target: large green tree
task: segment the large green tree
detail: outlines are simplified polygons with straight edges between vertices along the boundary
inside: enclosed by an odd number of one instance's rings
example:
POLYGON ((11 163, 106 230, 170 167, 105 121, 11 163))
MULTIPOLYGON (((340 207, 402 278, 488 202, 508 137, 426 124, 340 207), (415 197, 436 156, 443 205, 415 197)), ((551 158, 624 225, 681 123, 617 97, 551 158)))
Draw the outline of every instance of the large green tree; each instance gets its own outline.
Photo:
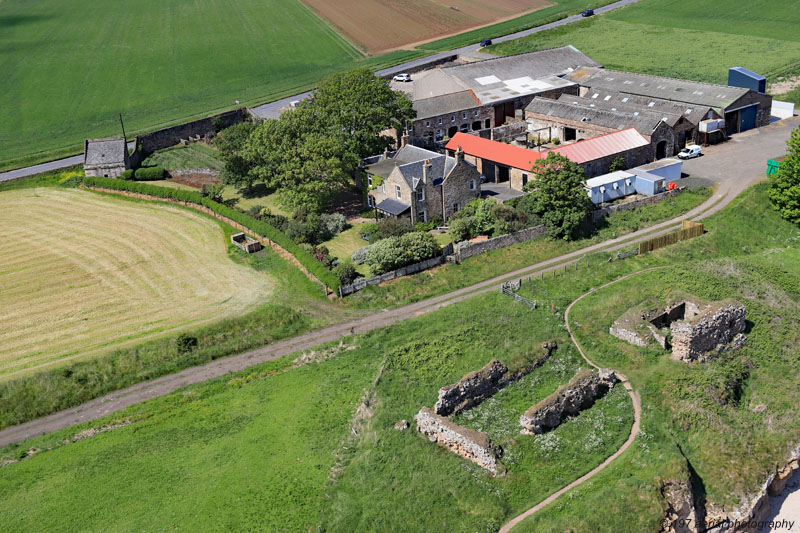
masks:
POLYGON ((394 142, 392 138, 381 133, 391 128, 402 129, 415 115, 410 100, 402 93, 391 89, 386 80, 374 77, 368 69, 358 69, 348 72, 334 75, 321 82, 311 97, 305 100, 295 109, 287 111, 277 120, 267 120, 257 125, 250 134, 240 154, 249 167, 246 178, 262 182, 278 191, 278 197, 282 204, 291 209, 304 208, 319 212, 332 198, 352 184, 350 176, 362 158, 379 153, 394 142))
POLYGON ((255 124, 249 121, 234 125, 221 131, 214 139, 214 143, 224 164, 220 177, 224 183, 238 187, 251 188, 256 180, 256 176, 250 173, 252 165, 250 160, 246 157, 244 152, 248 138, 255 128, 255 124))
POLYGON ((783 218, 800 224, 800 126, 792 132, 790 139, 787 143, 789 153, 780 164, 777 174, 773 176, 768 194, 775 208, 783 218))
POLYGON ((532 169, 536 179, 527 183, 523 190, 529 191, 529 197, 526 201, 533 211, 542 218, 546 226, 548 235, 552 238, 570 239, 576 236, 580 227, 586 219, 591 203, 584 187, 586 177, 583 168, 558 153, 549 152, 547 158, 536 161, 532 169))

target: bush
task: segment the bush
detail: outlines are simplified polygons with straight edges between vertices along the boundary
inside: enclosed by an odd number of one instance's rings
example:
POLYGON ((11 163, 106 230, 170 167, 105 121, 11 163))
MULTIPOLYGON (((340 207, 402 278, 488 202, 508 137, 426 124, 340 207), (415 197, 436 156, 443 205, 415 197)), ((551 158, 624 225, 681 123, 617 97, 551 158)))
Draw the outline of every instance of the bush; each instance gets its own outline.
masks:
POLYGON ((413 232, 401 236, 401 244, 406 252, 407 264, 417 263, 435 257, 441 253, 441 248, 431 234, 426 232, 413 232))
POLYGON ((459 242, 467 240, 472 237, 474 221, 473 217, 468 216, 464 217, 454 218, 450 224, 450 233, 454 242, 459 242))
POLYGON ((296 257, 299 262, 313 275, 331 289, 336 291, 341 284, 335 276, 310 254, 303 250, 282 231, 265 221, 259 221, 241 212, 226 206, 197 192, 156 186, 148 184, 132 182, 108 178, 85 177, 83 182, 86 186, 122 190, 158 197, 179 200, 201 205, 248 228, 258 234, 274 242, 296 257))
POLYGON ((325 228, 328 234, 326 240, 328 240, 334 237, 343 231, 347 226, 346 217, 339 213, 333 213, 331 214, 322 214, 320 217, 320 221, 325 228))
POLYGON ((258 220, 262 220, 262 212, 267 209, 267 214, 270 214, 268 209, 263 206, 259 205, 255 205, 247 209, 246 214, 258 220))
POLYGON ((415 231, 409 219, 403 218, 385 218, 376 223, 372 223, 364 224, 361 231, 362 235, 366 236, 369 242, 374 242, 391 237, 398 237, 410 232, 415 231))
POLYGON ((368 245, 358 249, 351 255, 351 259, 354 263, 359 265, 365 263, 368 250, 374 245, 368 245))
POLYGON ((443 225, 443 220, 440 216, 436 215, 427 222, 416 222, 414 226, 414 231, 429 231, 443 225))
POLYGON ((366 255, 366 264, 368 264, 373 275, 377 275, 397 269, 406 264, 405 252, 400 237, 390 237, 379 241, 369 248, 366 255))
POLYGON ((142 167, 136 170, 134 175, 136 181, 152 181, 161 180, 165 179, 166 173, 165 168, 156 166, 154 167, 142 167))
POLYGON ((130 181, 134 179, 134 170, 132 169, 125 169, 127 170, 123 171, 120 177, 121 179, 130 181))
POLYGON ((336 275, 339 279, 342 284, 350 284, 359 276, 352 262, 347 261, 343 261, 338 264, 333 270, 334 275, 336 275))
POLYGON ((224 189, 224 185, 220 184, 204 184, 201 188, 201 196, 209 198, 216 202, 222 202, 222 197, 224 189))
POLYGON ((177 337, 176 342, 177 348, 179 353, 183 354, 187 353, 191 351, 198 346, 198 338, 187 334, 182 334, 177 337))

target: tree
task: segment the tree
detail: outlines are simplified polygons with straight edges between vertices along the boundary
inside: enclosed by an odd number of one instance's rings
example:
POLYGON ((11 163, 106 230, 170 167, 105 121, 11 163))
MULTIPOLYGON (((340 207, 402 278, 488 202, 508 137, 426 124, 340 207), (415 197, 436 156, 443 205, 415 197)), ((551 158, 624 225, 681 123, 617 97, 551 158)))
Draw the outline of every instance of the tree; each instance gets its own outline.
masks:
POLYGON ((553 238, 569 239, 574 237, 585 219, 591 204, 583 184, 586 178, 585 173, 581 167, 560 154, 550 152, 546 159, 537 160, 532 169, 537 178, 525 185, 524 190, 530 191, 528 202, 533 211, 543 219, 547 229, 547 235, 553 238))
POLYGON ((395 141, 391 138, 380 133, 392 127, 401 132, 416 115, 411 102, 403 92, 393 90, 385 79, 375 77, 370 70, 362 68, 330 76, 321 82, 307 103, 307 107, 313 107, 315 116, 320 122, 322 127, 331 132, 343 132, 343 151, 356 155, 358 160, 381 152, 395 141))
POLYGON ((768 193, 774 207, 784 219, 800 224, 800 126, 792 132, 790 139, 787 143, 789 153, 781 162, 777 174, 773 175, 768 193))
POLYGON ((612 162, 609 168, 610 173, 615 171, 624 170, 625 164, 625 160, 623 156, 617 156, 612 162))
POLYGON ((256 180, 256 176, 249 173, 252 165, 244 154, 246 143, 250 135, 256 127, 252 122, 242 122, 220 131, 213 142, 220 152, 220 156, 224 164, 220 177, 224 183, 240 188, 245 187, 251 189, 256 180))

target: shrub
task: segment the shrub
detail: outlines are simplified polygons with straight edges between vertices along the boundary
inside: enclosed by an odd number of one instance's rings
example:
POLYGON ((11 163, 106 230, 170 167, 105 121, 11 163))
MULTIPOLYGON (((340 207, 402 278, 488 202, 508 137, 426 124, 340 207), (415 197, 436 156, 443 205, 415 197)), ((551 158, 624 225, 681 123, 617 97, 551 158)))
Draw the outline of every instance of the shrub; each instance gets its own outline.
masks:
POLYGON ((468 217, 461 217, 453 219, 450 224, 450 232, 455 242, 460 242, 471 238, 474 221, 473 217, 466 216, 468 217))
POLYGON ((351 255, 351 259, 354 263, 359 265, 365 263, 368 250, 374 245, 368 245, 358 249, 351 255))
POLYGON ((426 232, 413 232, 401 236, 401 243, 405 251, 407 259, 407 264, 417 263, 435 257, 441 253, 441 248, 431 234, 426 232))
POLYGON ((403 218, 385 218, 376 223, 372 223, 364 224, 361 231, 362 235, 366 236, 369 242, 374 242, 391 237, 398 237, 415 230, 414 229, 409 219, 403 218))
POLYGON ((268 213, 270 211, 263 206, 259 205, 253 205, 245 212, 250 216, 258 220, 262 220, 262 212, 266 209, 268 213))
POLYGON ((142 167, 136 170, 134 174, 136 181, 152 181, 161 180, 165 179, 166 173, 165 168, 156 166, 154 167, 142 167))
POLYGON ((560 145, 561 143, 560 139, 558 137, 554 137, 550 140, 552 141, 554 145, 560 145))
POLYGON ((220 184, 203 184, 201 190, 201 195, 210 199, 216 202, 222 202, 222 197, 224 189, 224 185, 220 184))
POLYGON ((338 264, 333 270, 334 275, 336 275, 339 279, 342 284, 349 284, 357 278, 358 274, 352 262, 347 261, 343 261, 338 264))
POLYGON ((322 214, 320 217, 321 224, 325 227, 328 234, 327 238, 323 240, 328 240, 334 237, 340 233, 346 228, 347 224, 345 216, 339 213, 333 213, 331 214, 322 214))
POLYGON ((429 231, 435 229, 443 224, 443 219, 438 215, 433 217, 427 222, 416 222, 414 226, 414 231, 429 231))
POLYGON ((132 169, 126 169, 126 170, 122 172, 120 178, 124 180, 129 180, 129 181, 134 179, 134 170, 132 169))
POLYGON ((379 241, 369 248, 366 255, 366 263, 368 264, 373 275, 380 274, 397 269, 406 264, 405 251, 399 237, 390 237, 379 241))
POLYGON ((176 339, 176 343, 178 352, 183 354, 191 351, 198 346, 198 338, 187 334, 180 334, 176 339))

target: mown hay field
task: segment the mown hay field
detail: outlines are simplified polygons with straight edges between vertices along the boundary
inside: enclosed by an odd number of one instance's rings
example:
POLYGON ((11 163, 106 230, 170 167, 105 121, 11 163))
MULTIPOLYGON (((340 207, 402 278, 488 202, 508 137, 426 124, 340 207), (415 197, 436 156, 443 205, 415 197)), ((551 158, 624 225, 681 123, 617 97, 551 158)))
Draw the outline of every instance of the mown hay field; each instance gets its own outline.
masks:
POLYGON ((362 45, 370 52, 378 52, 454 33, 552 6, 554 2, 547 0, 495 0, 491 2, 480 0, 451 0, 447 2, 433 2, 429 0, 408 0, 401 2, 393 0, 302 0, 311 8, 329 21, 351 40, 362 45))
POLYGON ((0 334, 0 380, 79 358, 92 357, 120 347, 241 313, 267 300, 274 285, 270 277, 229 260, 222 228, 214 221, 176 207, 135 202, 71 189, 41 188, 3 192, 0 196, 0 304, 4 322, 0 334))

